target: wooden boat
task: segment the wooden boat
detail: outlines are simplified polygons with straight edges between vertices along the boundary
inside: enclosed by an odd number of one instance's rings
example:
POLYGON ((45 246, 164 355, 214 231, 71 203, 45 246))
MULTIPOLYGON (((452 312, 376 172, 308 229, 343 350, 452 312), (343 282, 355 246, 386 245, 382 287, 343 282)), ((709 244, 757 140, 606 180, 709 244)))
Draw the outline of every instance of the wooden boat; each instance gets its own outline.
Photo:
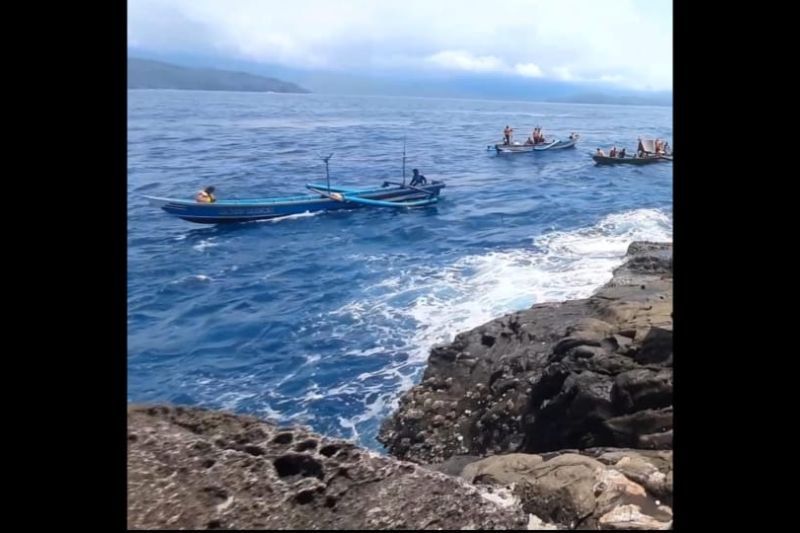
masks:
POLYGON ((210 224, 243 222, 276 218, 309 212, 351 209, 365 207, 405 208, 425 207, 437 203, 441 191, 445 186, 444 182, 433 180, 419 187, 404 183, 384 182, 381 187, 371 188, 348 188, 331 186, 328 168, 330 155, 324 158, 328 180, 326 185, 311 184, 305 185, 313 194, 282 197, 220 200, 210 203, 202 203, 191 200, 145 196, 150 204, 160 208, 169 214, 190 222, 210 224))
POLYGON ((647 155, 643 157, 637 157, 627 156, 623 158, 606 156, 600 156, 593 153, 592 158, 598 165, 608 165, 625 164, 642 165, 660 162, 665 162, 672 161, 672 156, 656 155, 647 155))
POLYGON ((642 165, 660 162, 667 162, 673 160, 673 155, 670 150, 667 154, 661 151, 656 151, 657 139, 645 139, 639 138, 637 149, 638 155, 634 156, 626 156, 624 158, 593 154, 592 159, 599 165, 631 164, 636 165, 642 165))
POLYGON ((577 134, 573 138, 565 140, 559 140, 557 139, 549 143, 541 143, 533 146, 534 151, 559 150, 559 149, 574 148, 580 138, 577 134))
POLYGON ((368 189, 345 188, 311 184, 307 185, 313 194, 282 197, 230 200, 219 200, 213 203, 199 203, 192 200, 165 198, 146 196, 147 200, 153 205, 162 209, 169 214, 190 222, 210 224, 242 222, 275 218, 290 215, 310 212, 373 207, 405 208, 422 207, 434 204, 438 201, 440 192, 445 186, 444 182, 432 181, 423 187, 414 187, 399 185, 368 189))
POLYGON ((505 144, 495 144, 493 148, 499 153, 517 153, 538 151, 555 150, 575 147, 580 137, 576 134, 573 138, 565 140, 554 139, 550 141, 536 144, 523 143, 505 144))

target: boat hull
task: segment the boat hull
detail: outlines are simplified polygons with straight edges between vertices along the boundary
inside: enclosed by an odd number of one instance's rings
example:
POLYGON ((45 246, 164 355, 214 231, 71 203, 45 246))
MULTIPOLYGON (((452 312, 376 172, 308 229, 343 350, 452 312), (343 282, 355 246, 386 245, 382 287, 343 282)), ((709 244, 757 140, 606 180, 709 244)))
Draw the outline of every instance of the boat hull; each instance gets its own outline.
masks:
POLYGON ((518 153, 533 152, 535 145, 526 144, 512 145, 498 144, 494 146, 495 150, 499 153, 518 153))
POLYGON ((643 165, 661 162, 666 162, 673 161, 671 157, 658 156, 646 157, 627 157, 623 158, 593 155, 592 158, 598 165, 615 165, 622 164, 643 165))
POLYGON ((514 144, 510 145, 500 144, 495 144, 494 149, 499 153, 520 153, 563 149, 576 147, 577 139, 563 141, 557 140, 533 145, 531 144, 514 144))
POLYGON ((534 151, 539 151, 556 150, 563 149, 574 148, 578 140, 571 140, 563 141, 559 140, 552 143, 536 145, 533 147, 534 151))
MULTIPOLYGON (((351 202, 342 202, 317 194, 308 194, 289 197, 242 200, 222 200, 209 204, 180 199, 154 197, 146 196, 147 200, 153 205, 160 208, 169 214, 190 222, 206 224, 236 223, 270 219, 310 212, 363 208, 367 205, 351 202)), ((433 182, 416 190, 400 187, 365 189, 347 189, 331 187, 331 192, 342 192, 370 200, 402 202, 409 202, 438 196, 445 183, 433 182)), ((310 187, 328 190, 325 185, 310 185, 310 187)))

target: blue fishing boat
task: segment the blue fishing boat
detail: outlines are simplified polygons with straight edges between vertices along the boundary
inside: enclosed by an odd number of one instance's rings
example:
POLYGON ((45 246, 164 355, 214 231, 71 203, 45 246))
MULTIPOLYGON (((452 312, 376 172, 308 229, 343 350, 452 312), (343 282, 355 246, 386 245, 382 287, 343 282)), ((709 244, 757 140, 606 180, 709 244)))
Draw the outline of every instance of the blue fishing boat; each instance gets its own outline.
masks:
POLYGON ((165 198, 146 196, 147 200, 153 205, 162 209, 169 214, 190 222, 212 224, 250 221, 268 219, 309 212, 349 209, 364 207, 410 208, 433 205, 438 201, 440 192, 445 186, 444 182, 433 181, 423 187, 412 187, 400 184, 377 188, 361 189, 334 187, 328 188, 324 185, 306 185, 314 194, 280 197, 232 200, 221 200, 211 203, 198 203, 192 200, 165 198))
MULTIPOLYGON (((350 209, 365 207, 412 208, 429 206, 438 202, 440 192, 445 186, 444 182, 433 180, 421 186, 413 186, 409 184, 386 181, 381 187, 371 188, 347 188, 330 186, 329 173, 327 185, 310 184, 306 186, 312 194, 281 197, 220 200, 209 203, 202 203, 192 200, 144 196, 152 205, 158 207, 169 214, 190 222, 209 224, 244 222, 269 219, 310 212, 350 209)), ((328 167, 329 156, 323 159, 328 167)))

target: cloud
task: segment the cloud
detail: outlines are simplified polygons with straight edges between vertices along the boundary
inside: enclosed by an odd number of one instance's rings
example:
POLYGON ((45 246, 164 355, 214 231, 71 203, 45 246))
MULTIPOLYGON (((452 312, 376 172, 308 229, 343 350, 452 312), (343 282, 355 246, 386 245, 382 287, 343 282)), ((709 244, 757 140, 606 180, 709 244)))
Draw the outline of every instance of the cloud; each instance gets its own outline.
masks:
POLYGON ((465 51, 442 51, 427 57, 425 61, 444 69, 480 73, 491 73, 514 74, 526 77, 537 78, 544 77, 545 73, 539 66, 533 63, 519 63, 511 67, 495 56, 475 56, 465 51))
POLYGON ((399 3, 370 0, 295 0, 289 4, 282 0, 128 0, 129 44, 145 49, 164 52, 214 53, 234 58, 304 68, 352 71, 429 70, 456 71, 560 79, 572 81, 593 80, 635 87, 670 89, 672 84, 672 5, 670 0, 617 0, 612 4, 586 0, 504 0, 502 9, 488 9, 484 2, 464 0, 405 0, 399 3))
POLYGON ((569 67, 563 66, 559 66, 552 69, 553 74, 555 78, 564 81, 580 81, 571 71, 569 67))
POLYGON ((473 72, 502 72, 507 70, 506 65, 500 60, 493 56, 474 57, 470 53, 462 51, 442 51, 426 58, 428 61, 444 68, 449 69, 473 72))
POLYGON ((616 75, 601 75, 598 81, 613 83, 618 83, 623 82, 625 78, 623 76, 615 74, 616 75))
POLYGON ((514 70, 517 74, 527 77, 539 78, 544 76, 544 72, 542 70, 539 66, 533 63, 521 63, 515 65, 514 70))

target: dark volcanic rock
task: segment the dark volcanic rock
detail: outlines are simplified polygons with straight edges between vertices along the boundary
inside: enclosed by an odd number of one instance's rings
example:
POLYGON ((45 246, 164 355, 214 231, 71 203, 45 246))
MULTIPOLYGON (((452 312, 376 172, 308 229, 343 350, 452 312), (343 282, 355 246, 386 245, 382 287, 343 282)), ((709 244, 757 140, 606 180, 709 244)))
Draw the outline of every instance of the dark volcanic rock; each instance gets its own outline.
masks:
POLYGON ((620 373, 616 376, 612 394, 613 399, 617 412, 628 413, 648 409, 667 407, 672 404, 672 369, 660 369, 640 368, 620 373))
POLYGON ((278 428, 255 418, 192 408, 148 407, 128 407, 128 528, 137 529, 524 529, 530 519, 512 499, 505 508, 465 481, 410 464, 374 454, 344 441, 325 438, 300 428, 278 428))
POLYGON ((382 425, 379 438, 393 456, 425 464, 441 463, 453 455, 485 456, 515 452, 539 452, 597 447, 672 448, 672 244, 632 243, 625 263, 614 272, 614 278, 588 299, 539 304, 526 311, 509 314, 457 336, 451 344, 432 349, 422 382, 404 394, 398 411, 382 425))

